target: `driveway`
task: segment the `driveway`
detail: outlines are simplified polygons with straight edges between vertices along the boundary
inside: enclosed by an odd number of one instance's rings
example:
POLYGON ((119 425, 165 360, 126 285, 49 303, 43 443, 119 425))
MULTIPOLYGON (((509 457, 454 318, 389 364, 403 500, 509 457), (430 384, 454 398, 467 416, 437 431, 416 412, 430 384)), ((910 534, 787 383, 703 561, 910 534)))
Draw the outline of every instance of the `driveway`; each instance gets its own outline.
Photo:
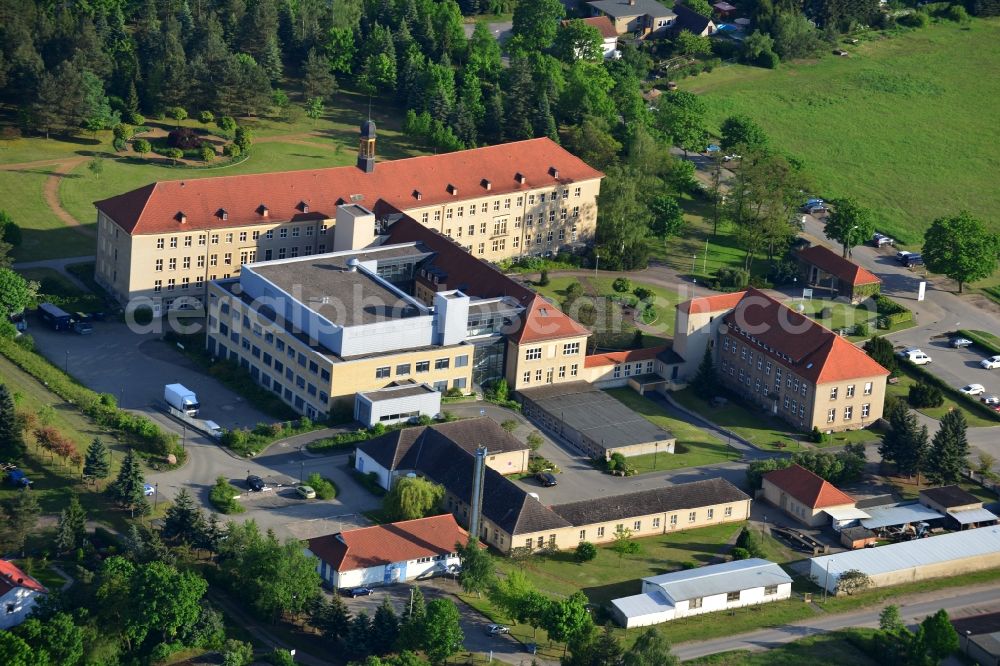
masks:
MULTIPOLYGON (((512 21, 502 21, 500 22, 488 22, 487 26, 490 32, 501 44, 511 37, 512 29, 512 21)), ((475 23, 465 23, 463 26, 466 38, 470 38, 475 28, 475 23)))

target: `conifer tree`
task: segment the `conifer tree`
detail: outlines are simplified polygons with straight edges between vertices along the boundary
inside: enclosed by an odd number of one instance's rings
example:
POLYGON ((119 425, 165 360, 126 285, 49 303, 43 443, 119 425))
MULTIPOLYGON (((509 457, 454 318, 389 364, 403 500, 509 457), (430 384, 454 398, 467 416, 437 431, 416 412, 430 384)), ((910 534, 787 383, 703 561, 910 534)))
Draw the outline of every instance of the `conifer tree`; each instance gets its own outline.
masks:
POLYGON ((82 546, 86 536, 86 513, 75 495, 71 497, 69 505, 61 512, 58 524, 56 538, 56 548, 61 553, 69 553, 82 546))
POLYGON ((12 396, 6 385, 0 384, 0 462, 6 462, 19 461, 23 456, 26 449, 21 428, 19 427, 12 396))
POLYGON ((130 448, 124 459, 117 478, 108 488, 109 495, 121 506, 134 512, 138 511, 141 516, 149 512, 150 507, 145 498, 144 490, 145 482, 138 460, 130 448))
POLYGON ((926 470, 927 475, 934 483, 943 484, 957 483, 961 479, 963 471, 968 467, 967 458, 969 451, 969 446, 966 435, 967 423, 962 412, 956 409, 949 412, 941 419, 939 428, 932 441, 931 447, 927 455, 926 470))
POLYGON ((83 469, 84 476, 96 479, 106 479, 110 474, 110 464, 109 451, 101 439, 95 437, 86 452, 83 469))

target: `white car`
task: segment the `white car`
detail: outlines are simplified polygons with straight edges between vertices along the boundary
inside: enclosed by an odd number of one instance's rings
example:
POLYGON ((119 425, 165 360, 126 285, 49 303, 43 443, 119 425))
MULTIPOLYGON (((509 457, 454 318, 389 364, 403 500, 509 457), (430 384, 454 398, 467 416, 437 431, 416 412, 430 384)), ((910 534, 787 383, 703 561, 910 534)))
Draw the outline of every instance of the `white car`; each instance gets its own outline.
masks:
POLYGON ((916 365, 924 365, 932 362, 932 358, 924 353, 919 349, 908 349, 898 353, 898 355, 902 358, 916 365))
POLYGON ((980 367, 984 369, 996 369, 1000 368, 1000 355, 997 355, 984 359, 980 362, 980 367))
POLYGON ((966 395, 973 396, 983 394, 985 391, 985 387, 980 384, 969 384, 959 389, 960 392, 966 395))
POLYGON ((981 402, 988 406, 995 407, 1000 406, 1000 398, 996 395, 984 395, 980 397, 981 402))
POLYGON ((960 338, 954 338, 950 340, 950 346, 957 349, 960 348, 970 347, 973 343, 970 339, 964 338, 958 337, 960 338))

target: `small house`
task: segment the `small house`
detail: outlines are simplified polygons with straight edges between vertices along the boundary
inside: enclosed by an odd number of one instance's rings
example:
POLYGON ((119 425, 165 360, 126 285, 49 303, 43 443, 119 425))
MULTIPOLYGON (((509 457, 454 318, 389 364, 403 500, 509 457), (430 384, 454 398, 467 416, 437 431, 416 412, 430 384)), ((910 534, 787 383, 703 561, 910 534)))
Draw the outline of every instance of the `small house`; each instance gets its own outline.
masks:
POLYGON ((800 272, 806 285, 815 290, 824 292, 831 297, 841 297, 847 299, 854 305, 879 292, 881 280, 871 272, 825 247, 817 245, 800 250, 797 255, 800 266, 800 272))
POLYGON ((609 19, 618 35, 631 34, 640 39, 665 37, 674 24, 677 18, 676 12, 654 0, 593 0, 587 3, 593 17, 605 16, 609 19))
POLYGON ((703 16, 682 4, 678 4, 674 7, 677 17, 672 30, 675 34, 681 31, 686 31, 698 36, 709 36, 715 33, 717 28, 713 20, 709 17, 703 16))
POLYGON ((944 526, 949 529, 961 530, 997 524, 998 518, 995 514, 984 508, 982 500, 956 485, 951 485, 923 490, 919 492, 919 503, 944 515, 945 519, 944 526))
MULTIPOLYGON (((582 19, 583 23, 596 28, 601 35, 602 39, 602 49, 604 59, 612 59, 620 56, 617 49, 618 33, 610 19, 606 16, 596 16, 588 18, 582 19)), ((568 20, 562 22, 563 27, 571 22, 568 20)), ((579 59, 579 52, 577 56, 579 59)))
POLYGON ((736 10, 735 6, 723 0, 722 0, 713 4, 712 7, 718 17, 723 18, 727 18, 733 14, 736 10))
POLYGON ((28 617, 43 595, 47 594, 46 588, 40 583, 22 570, 11 561, 0 560, 0 630, 7 630, 22 623, 28 617))
POLYGON ((855 508, 855 500, 812 472, 794 463, 788 468, 771 471, 764 476, 762 482, 762 494, 767 501, 783 510, 798 521, 808 526, 817 527, 829 522, 831 518, 827 510, 855 508))

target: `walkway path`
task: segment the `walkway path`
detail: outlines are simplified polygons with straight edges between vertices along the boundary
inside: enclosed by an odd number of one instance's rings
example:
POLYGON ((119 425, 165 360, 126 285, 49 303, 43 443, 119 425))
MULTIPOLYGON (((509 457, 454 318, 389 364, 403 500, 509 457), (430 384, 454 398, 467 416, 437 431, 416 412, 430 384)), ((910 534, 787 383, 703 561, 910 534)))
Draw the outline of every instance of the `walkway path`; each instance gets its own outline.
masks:
POLYGON ((0 170, 9 171, 24 171, 47 166, 54 166, 44 186, 44 196, 46 204, 64 224, 87 237, 96 238, 96 231, 89 226, 84 225, 63 208, 59 199, 59 186, 62 178, 67 175, 75 168, 87 161, 88 157, 78 156, 47 160, 0 165, 0 170))
POLYGON ((49 259, 26 262, 21 262, 13 264, 13 268, 19 270, 41 268, 46 268, 54 270, 60 273, 76 286, 85 292, 89 292, 90 288, 73 274, 67 270, 68 266, 81 263, 92 262, 96 259, 92 254, 88 256, 72 257, 53 259, 49 259))

